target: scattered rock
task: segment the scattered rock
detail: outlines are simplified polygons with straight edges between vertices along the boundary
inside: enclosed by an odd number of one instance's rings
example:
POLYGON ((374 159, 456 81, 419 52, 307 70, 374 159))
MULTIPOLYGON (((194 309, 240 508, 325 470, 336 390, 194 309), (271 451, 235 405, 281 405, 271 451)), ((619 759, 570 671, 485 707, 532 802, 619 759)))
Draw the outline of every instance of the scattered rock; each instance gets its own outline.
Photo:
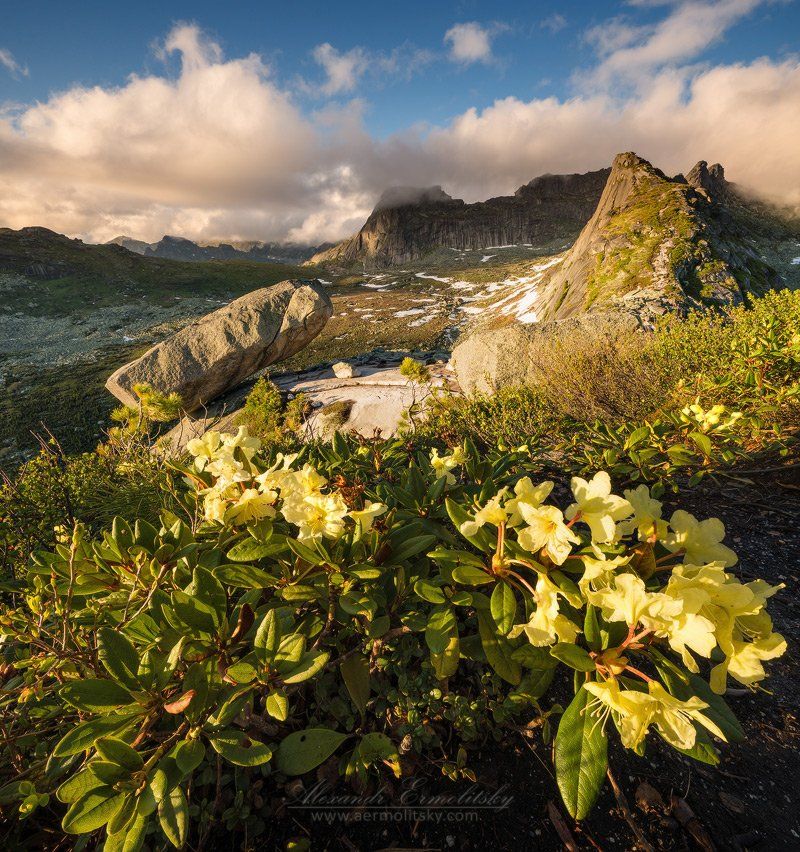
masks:
POLYGON ((350 378, 357 377, 362 375, 361 370, 357 367, 347 362, 337 362, 332 365, 332 369, 336 378, 350 378))
POLYGON ((164 393, 177 392, 182 398, 186 411, 193 411, 267 366, 291 356, 309 343, 322 329, 333 312, 332 304, 322 285, 315 281, 291 280, 250 293, 192 323, 152 348, 138 359, 118 369, 106 382, 106 388, 125 404, 135 406, 134 384, 145 383, 164 393))

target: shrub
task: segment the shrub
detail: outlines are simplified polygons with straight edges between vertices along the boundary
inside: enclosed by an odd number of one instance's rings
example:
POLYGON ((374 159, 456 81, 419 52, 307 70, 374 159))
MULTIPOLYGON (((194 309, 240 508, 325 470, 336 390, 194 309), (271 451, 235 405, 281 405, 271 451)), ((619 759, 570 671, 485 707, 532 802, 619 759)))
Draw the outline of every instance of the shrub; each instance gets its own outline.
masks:
POLYGON ((250 433, 257 436, 268 443, 288 443, 297 437, 309 412, 307 398, 302 394, 298 394, 292 399, 285 402, 283 392, 264 375, 253 386, 237 419, 237 423, 246 427, 250 433))
POLYGON ((36 552, 27 577, 0 613, 4 683, 0 703, 3 809, 29 821, 51 800, 66 835, 105 835, 105 849, 140 849, 144 843, 201 843, 220 819, 255 839, 264 831, 263 802, 269 790, 328 761, 355 784, 405 771, 400 748, 428 753, 447 775, 467 775, 469 742, 514 720, 540 720, 543 732, 560 709, 547 698, 551 684, 574 692, 555 735, 555 774, 567 809, 576 819, 587 815, 605 779, 608 738, 616 727, 624 745, 643 754, 650 733, 703 763, 718 762, 718 742, 742 740, 742 731, 722 697, 729 677, 750 687, 765 678, 762 662, 782 654, 786 644, 773 630, 764 602, 776 589, 759 580, 743 585, 726 569, 737 561, 720 522, 677 511, 667 520, 645 486, 614 496, 607 473, 572 481, 573 502, 563 511, 548 500, 553 483, 530 481, 524 452, 480 453, 468 444, 442 456, 400 441, 365 443, 336 437, 330 446, 312 446, 295 456, 264 456, 260 442, 242 429, 235 435, 209 434, 191 443, 192 465, 175 467, 186 482, 158 523, 117 521, 97 537, 78 524, 61 532, 55 550, 36 552))

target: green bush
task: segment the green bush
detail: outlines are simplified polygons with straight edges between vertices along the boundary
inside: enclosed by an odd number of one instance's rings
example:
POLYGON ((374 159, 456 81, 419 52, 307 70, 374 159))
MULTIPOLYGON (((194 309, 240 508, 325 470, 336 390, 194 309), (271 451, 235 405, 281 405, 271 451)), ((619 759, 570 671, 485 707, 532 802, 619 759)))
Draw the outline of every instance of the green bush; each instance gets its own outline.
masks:
POLYGON ((469 776, 469 744, 511 722, 539 724, 545 737, 561 709, 551 698, 551 685, 574 695, 559 719, 554 744, 555 774, 566 808, 576 818, 586 817, 605 779, 609 736, 616 727, 625 746, 643 754, 649 731, 694 759, 715 765, 720 741, 741 741, 742 731, 722 697, 729 677, 750 687, 766 676, 762 664, 786 649, 766 614, 765 601, 776 590, 759 580, 743 585, 725 569, 736 562, 720 522, 677 511, 667 520, 645 486, 614 496, 607 473, 572 481, 573 502, 562 510, 548 500, 552 482, 531 482, 526 452, 478 452, 470 443, 448 454, 428 453, 403 440, 364 443, 337 436, 331 444, 306 447, 299 456, 270 456, 242 428, 235 436, 210 433, 189 445, 195 461, 175 468, 184 484, 164 486, 174 506, 155 523, 118 519, 98 536, 79 525, 60 531, 57 547, 36 552, 25 580, 8 586, 12 599, 0 612, 3 688, 0 697, 0 804, 6 816, 44 825, 58 839, 48 817, 58 813, 62 835, 105 838, 104 850, 201 844, 216 829, 246 833, 249 843, 264 832, 263 801, 291 779, 327 762, 357 786, 384 774, 400 776, 409 750, 425 753, 450 777, 469 776))

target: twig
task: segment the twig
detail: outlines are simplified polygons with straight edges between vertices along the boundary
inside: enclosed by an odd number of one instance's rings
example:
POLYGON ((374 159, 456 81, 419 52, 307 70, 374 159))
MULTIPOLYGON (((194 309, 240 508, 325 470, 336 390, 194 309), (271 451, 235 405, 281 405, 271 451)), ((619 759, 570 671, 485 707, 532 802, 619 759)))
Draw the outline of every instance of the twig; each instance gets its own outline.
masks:
POLYGON ((547 803, 547 810, 548 816, 555 830, 568 852, 578 852, 578 847, 575 840, 559 810, 558 810, 551 799, 547 803))
POLYGON ((635 820, 631 812, 626 798, 610 769, 607 769, 607 776, 611 784, 617 803, 620 812, 633 832, 640 847, 647 852, 654 852, 654 847, 649 843, 641 829, 635 820))

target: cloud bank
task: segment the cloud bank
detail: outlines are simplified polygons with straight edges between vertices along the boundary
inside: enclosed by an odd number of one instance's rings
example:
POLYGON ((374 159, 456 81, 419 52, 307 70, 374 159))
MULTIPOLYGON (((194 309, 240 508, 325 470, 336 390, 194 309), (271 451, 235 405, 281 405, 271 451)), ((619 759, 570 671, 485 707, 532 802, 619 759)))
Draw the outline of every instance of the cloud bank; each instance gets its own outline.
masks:
MULTIPOLYGON (((194 25, 177 26, 160 49, 181 58, 179 74, 132 76, 119 88, 72 88, 35 105, 0 113, 0 226, 40 225, 99 242, 123 233, 150 240, 171 232, 198 239, 293 239, 311 242, 338 239, 359 228, 380 193, 391 184, 443 184, 449 193, 472 200, 509 192, 538 174, 603 168, 621 150, 635 150, 668 172, 686 171, 698 159, 723 162, 731 179, 785 202, 800 205, 800 62, 796 57, 711 67, 685 64, 736 20, 729 9, 735 5, 740 17, 753 9, 755 0, 726 0, 720 3, 679 3, 664 21, 686 14, 686 6, 716 7, 725 22, 705 17, 706 40, 698 39, 691 52, 668 49, 664 27, 642 31, 616 20, 587 82, 573 98, 500 99, 484 110, 470 109, 443 126, 410 129, 381 140, 369 136, 362 119, 362 102, 331 103, 310 115, 301 110, 292 92, 278 85, 258 55, 230 59, 194 25), (603 84, 609 75, 632 83, 621 98, 617 87, 603 84)), ((350 92, 349 71, 338 76, 326 67, 331 92, 350 92)))

